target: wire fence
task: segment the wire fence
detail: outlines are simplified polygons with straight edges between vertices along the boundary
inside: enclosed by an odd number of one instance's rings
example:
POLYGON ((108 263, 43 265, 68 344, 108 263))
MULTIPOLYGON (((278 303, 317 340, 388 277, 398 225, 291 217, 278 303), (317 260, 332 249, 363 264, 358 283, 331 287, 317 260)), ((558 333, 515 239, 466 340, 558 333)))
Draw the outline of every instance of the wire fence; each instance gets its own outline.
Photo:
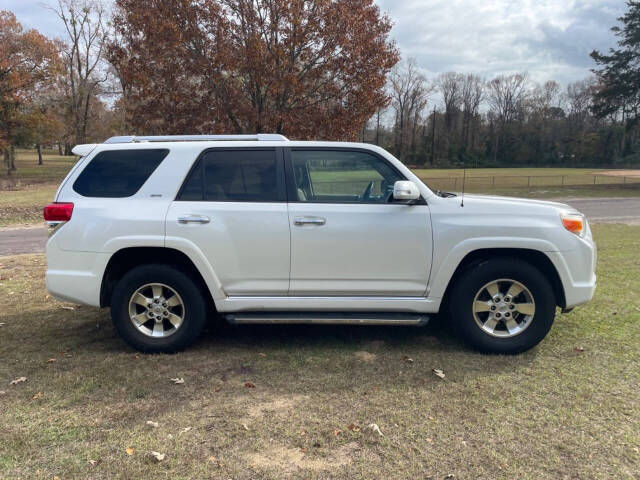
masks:
MULTIPOLYGON (((465 187, 480 188, 493 188, 560 187, 599 185, 609 185, 640 184, 640 176, 619 176, 595 174, 569 174, 565 175, 524 175, 514 176, 506 175, 484 176, 466 176, 465 187)), ((446 190, 456 190, 462 188, 463 177, 420 177, 432 188, 446 190)))
MULTIPOLYGON (((640 176, 629 175, 625 176, 618 176, 598 174, 566 174, 564 175, 511 175, 467 176, 465 182, 465 189, 489 191, 493 189, 517 188, 562 188, 566 187, 600 185, 605 186, 630 185, 640 185, 640 176)), ((316 194, 335 194, 356 195, 361 194, 368 187, 370 180, 364 179, 338 180, 339 176, 335 179, 315 179, 313 183, 316 194)), ((460 191, 462 188, 463 176, 441 177, 431 177, 421 176, 422 180, 432 189, 455 191, 460 191)), ((370 193, 374 195, 382 194, 380 182, 376 181, 370 193)), ((370 178, 376 178, 372 174, 370 178)))

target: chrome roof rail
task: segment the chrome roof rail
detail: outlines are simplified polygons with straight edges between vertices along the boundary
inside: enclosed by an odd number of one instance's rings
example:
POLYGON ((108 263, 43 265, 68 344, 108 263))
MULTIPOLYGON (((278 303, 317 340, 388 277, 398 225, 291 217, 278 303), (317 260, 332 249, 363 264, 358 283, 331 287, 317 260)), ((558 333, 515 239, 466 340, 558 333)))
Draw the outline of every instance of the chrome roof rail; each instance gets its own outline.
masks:
POLYGON ((246 134, 244 135, 188 135, 144 136, 117 136, 111 137, 104 141, 105 144, 128 143, 157 142, 192 141, 289 141, 285 136, 278 134, 246 134))

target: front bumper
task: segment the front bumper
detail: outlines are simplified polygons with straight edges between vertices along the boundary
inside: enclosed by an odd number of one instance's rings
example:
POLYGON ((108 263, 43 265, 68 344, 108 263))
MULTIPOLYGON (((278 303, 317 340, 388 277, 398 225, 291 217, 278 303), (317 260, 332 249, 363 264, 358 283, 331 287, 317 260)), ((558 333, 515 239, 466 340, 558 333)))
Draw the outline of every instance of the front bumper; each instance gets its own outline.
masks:
POLYGON ((563 286, 565 297, 565 302, 564 309, 571 309, 579 305, 586 303, 592 299, 595 291, 597 278, 595 273, 597 258, 597 248, 590 233, 585 238, 581 238, 577 247, 571 250, 558 252, 547 252, 547 254, 555 266, 563 286))

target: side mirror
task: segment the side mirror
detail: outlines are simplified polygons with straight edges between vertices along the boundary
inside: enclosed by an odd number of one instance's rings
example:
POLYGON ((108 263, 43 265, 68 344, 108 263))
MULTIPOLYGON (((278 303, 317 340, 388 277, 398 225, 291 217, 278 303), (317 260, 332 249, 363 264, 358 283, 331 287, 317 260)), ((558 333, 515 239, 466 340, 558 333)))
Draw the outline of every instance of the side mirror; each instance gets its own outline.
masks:
POLYGON ((414 202, 420 198, 420 192, 417 186, 414 182, 410 181, 397 181, 394 183, 393 196, 394 201, 410 203, 414 202))

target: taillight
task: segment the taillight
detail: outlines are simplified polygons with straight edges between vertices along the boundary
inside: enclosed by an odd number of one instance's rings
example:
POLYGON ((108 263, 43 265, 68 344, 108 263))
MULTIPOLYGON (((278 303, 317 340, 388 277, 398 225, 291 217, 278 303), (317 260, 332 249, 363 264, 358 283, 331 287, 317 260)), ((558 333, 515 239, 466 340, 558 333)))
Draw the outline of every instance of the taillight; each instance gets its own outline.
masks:
POLYGON ((579 214, 571 213, 565 213, 561 214, 561 218, 563 226, 569 231, 579 236, 584 236, 586 229, 586 221, 583 215, 579 214))
POLYGON ((55 202, 44 207, 44 220, 48 222, 62 222, 69 221, 71 218, 74 206, 74 203, 59 203, 55 202))

